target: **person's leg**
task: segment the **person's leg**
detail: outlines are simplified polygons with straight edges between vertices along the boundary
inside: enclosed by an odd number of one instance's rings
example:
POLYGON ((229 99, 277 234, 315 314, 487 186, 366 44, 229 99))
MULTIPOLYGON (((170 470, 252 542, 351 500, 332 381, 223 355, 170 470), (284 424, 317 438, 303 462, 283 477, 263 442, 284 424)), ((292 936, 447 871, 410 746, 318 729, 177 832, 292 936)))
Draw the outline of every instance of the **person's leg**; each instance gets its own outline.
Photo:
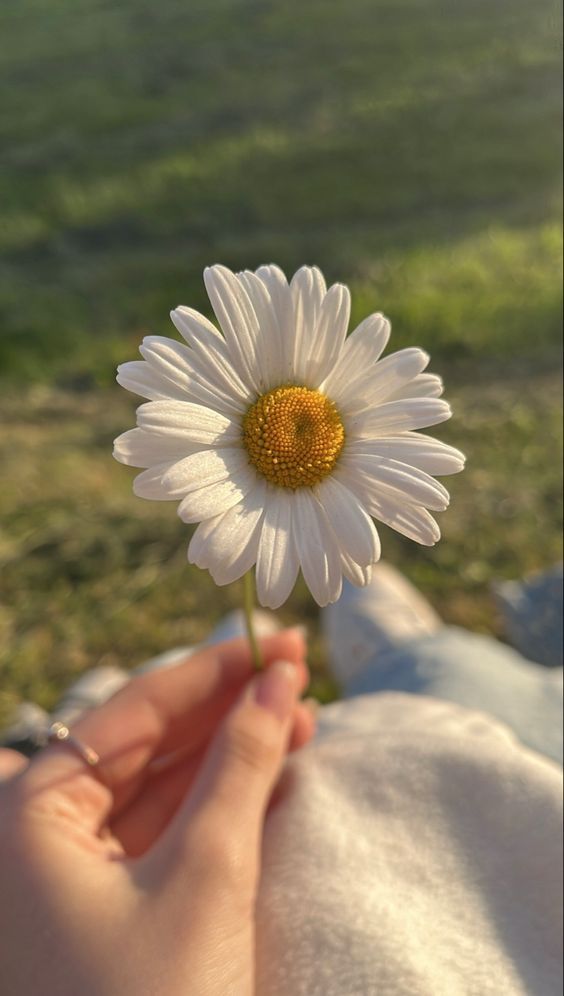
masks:
POLYGON ((497 582, 492 589, 503 618, 504 629, 510 643, 526 658, 548 667, 562 667, 564 662, 563 619, 563 568, 561 564, 549 570, 522 580, 497 582))
POLYGON ((486 711, 507 724, 526 745, 556 760, 562 760, 561 718, 562 700, 562 669, 544 669, 526 660, 519 653, 489 637, 475 635, 461 629, 444 626, 416 589, 386 564, 375 568, 373 583, 365 589, 346 588, 343 600, 323 611, 323 621, 330 662, 346 696, 393 690, 425 695, 454 702, 468 708, 486 711))
POLYGON ((331 669, 341 684, 346 696, 359 693, 350 691, 358 678, 366 692, 378 690, 380 663, 387 653, 414 641, 434 635, 444 627, 442 621, 428 601, 407 579, 391 566, 382 562, 374 567, 371 583, 362 589, 344 581, 341 598, 321 611, 321 623, 331 669))

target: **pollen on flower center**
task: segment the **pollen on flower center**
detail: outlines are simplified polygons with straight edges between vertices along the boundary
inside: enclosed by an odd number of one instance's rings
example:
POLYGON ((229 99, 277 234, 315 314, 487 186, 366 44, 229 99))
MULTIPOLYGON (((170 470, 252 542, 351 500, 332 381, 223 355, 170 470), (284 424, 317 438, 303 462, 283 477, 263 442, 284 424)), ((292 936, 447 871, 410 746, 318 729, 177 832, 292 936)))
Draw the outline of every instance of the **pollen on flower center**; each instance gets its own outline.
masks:
POLYGON ((336 405, 319 391, 292 385, 278 387, 261 396, 248 410, 243 421, 243 438, 251 461, 259 473, 273 484, 292 489, 317 484, 331 472, 341 451, 345 436, 343 424, 336 405))

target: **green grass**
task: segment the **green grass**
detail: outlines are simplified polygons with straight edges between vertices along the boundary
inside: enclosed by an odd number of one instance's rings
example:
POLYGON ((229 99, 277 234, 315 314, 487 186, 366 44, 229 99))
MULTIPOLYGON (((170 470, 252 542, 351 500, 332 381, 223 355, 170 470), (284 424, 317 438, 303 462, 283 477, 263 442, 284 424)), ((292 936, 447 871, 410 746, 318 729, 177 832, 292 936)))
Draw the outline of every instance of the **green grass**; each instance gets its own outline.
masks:
MULTIPOLYGON (((202 266, 215 261, 246 268, 274 259, 290 271, 306 261, 320 264, 328 276, 351 284, 355 320, 377 307, 393 318, 394 345, 423 344, 449 383, 457 418, 440 433, 469 452, 469 471, 453 483, 453 507, 443 518, 445 541, 431 551, 415 548, 384 529, 385 553, 419 583, 449 619, 489 632, 500 632, 487 590, 490 579, 546 566, 560 556, 559 377, 561 298, 559 12, 553 0, 454 0, 320 0, 287 2, 151 0, 21 0, 0 10, 1 144, 5 151, 0 183, 0 352, 3 477, 0 550, 0 658, 4 708, 23 695, 49 705, 72 675, 103 660, 129 665, 166 646, 196 640, 237 599, 185 564, 186 532, 170 507, 141 502, 130 495, 130 474, 110 460, 110 439, 132 423, 133 401, 112 385, 115 363, 132 357, 144 332, 169 330, 168 310, 181 302, 209 311, 201 279, 202 266)), ((311 621, 316 693, 332 695, 310 598, 300 584, 281 616, 311 621)))

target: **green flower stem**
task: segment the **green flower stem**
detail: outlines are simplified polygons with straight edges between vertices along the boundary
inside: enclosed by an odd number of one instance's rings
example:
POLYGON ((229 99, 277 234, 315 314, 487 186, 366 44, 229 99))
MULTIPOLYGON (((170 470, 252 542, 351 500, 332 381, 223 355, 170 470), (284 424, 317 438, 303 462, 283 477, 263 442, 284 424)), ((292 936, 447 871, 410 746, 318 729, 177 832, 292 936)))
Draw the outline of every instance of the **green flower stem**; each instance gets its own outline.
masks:
POLYGON ((244 613, 247 633, 254 667, 256 671, 260 671, 264 667, 260 650, 254 629, 253 622, 253 614, 255 598, 253 575, 252 568, 243 576, 244 594, 243 609, 244 613))

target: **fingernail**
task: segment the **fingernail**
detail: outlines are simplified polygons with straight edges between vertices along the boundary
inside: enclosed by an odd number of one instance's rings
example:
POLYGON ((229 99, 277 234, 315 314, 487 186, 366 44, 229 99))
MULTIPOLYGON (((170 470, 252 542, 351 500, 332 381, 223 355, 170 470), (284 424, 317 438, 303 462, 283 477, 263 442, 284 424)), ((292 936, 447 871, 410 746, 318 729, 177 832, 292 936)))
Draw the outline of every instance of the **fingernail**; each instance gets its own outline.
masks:
POLYGON ((271 665, 255 679, 254 692, 255 701, 264 708, 273 713, 282 723, 289 717, 296 699, 297 690, 296 669, 294 665, 288 662, 278 661, 271 665))
POLYGON ((307 630, 307 626, 303 624, 299 624, 292 627, 287 631, 290 633, 294 633, 298 635, 305 641, 307 640, 308 631, 307 630))

